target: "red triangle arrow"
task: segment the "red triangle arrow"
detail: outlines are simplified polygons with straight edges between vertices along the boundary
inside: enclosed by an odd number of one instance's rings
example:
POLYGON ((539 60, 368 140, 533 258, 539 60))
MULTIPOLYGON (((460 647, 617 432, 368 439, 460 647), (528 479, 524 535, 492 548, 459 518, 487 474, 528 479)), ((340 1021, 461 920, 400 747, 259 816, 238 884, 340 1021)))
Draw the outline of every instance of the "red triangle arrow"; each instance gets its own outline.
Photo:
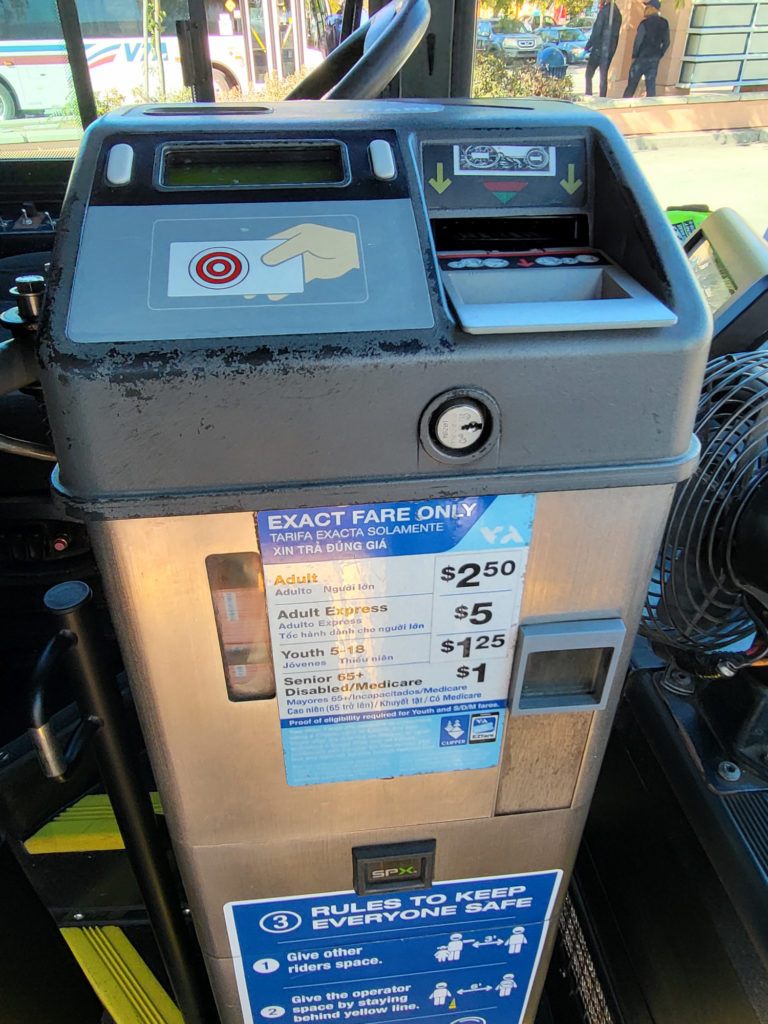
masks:
POLYGON ((482 183, 490 192, 510 192, 514 193, 522 191, 527 185, 527 182, 503 181, 485 181, 482 183))

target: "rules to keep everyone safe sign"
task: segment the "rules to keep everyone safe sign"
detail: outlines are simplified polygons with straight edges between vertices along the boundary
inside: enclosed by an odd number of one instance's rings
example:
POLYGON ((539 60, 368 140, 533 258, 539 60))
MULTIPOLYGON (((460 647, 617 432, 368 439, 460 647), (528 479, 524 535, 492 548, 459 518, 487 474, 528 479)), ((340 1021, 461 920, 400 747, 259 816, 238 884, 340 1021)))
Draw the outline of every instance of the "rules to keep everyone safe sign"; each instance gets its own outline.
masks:
POLYGON ((438 1024, 517 1024, 523 1017, 563 873, 556 871, 436 883, 429 889, 360 897, 351 892, 229 903, 224 909, 246 1024, 275 1020, 285 1024, 388 1024, 392 1022, 438 1024))
POLYGON ((535 506, 535 495, 523 494, 267 511, 258 513, 258 526, 288 784, 299 785, 487 767, 498 764, 511 666, 535 506))

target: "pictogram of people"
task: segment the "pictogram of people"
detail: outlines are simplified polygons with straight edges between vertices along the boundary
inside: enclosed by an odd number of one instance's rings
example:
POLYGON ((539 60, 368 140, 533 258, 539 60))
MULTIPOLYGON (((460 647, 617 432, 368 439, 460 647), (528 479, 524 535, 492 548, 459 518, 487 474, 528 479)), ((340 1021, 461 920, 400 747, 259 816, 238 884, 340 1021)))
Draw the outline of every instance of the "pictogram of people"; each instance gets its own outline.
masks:
POLYGON ((443 963, 451 957, 449 953, 446 945, 440 945, 434 954, 435 959, 440 963, 443 963))
POLYGON ((435 988, 429 997, 435 1007, 443 1007, 452 996, 452 994, 449 990, 446 982, 438 982, 435 988))
POLYGON ((498 992, 500 997, 506 997, 510 996, 513 990, 517 988, 514 974, 510 973, 504 974, 502 979, 495 987, 498 992))
POLYGON ((450 936, 449 941, 446 947, 448 954, 448 960, 453 961, 459 961, 464 944, 462 933, 452 933, 450 936))
POLYGON ((523 944, 527 944, 524 927, 520 926, 516 926, 509 937, 504 943, 507 947, 510 955, 521 953, 523 944))

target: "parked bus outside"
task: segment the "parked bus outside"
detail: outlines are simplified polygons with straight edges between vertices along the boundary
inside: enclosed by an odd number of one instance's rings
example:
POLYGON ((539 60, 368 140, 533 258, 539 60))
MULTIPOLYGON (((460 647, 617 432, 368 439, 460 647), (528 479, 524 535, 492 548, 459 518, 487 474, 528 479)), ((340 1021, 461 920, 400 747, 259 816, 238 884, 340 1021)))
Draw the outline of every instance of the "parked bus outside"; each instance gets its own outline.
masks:
MULTIPOLYGON (((77 5, 93 87, 98 100, 111 104, 161 98, 179 99, 184 86, 174 22, 189 17, 186 0, 162 0, 163 18, 160 33, 159 56, 150 30, 145 38, 143 8, 147 0, 78 0, 77 5)), ((55 0, 2 0, 0 7, 0 121, 63 109, 72 98, 71 77, 55 0)), ((241 4, 233 0, 209 0, 207 5, 210 53, 217 96, 239 91, 246 95, 250 86, 242 27, 241 4)), ((264 4, 274 4, 274 24, 279 25, 281 65, 277 72, 280 77, 295 73, 295 42, 290 0, 254 0, 242 6, 248 11, 253 43, 255 87, 264 82, 267 69, 264 4)), ((303 0, 305 29, 304 64, 311 68, 322 59, 327 20, 332 11, 330 0, 303 0)))

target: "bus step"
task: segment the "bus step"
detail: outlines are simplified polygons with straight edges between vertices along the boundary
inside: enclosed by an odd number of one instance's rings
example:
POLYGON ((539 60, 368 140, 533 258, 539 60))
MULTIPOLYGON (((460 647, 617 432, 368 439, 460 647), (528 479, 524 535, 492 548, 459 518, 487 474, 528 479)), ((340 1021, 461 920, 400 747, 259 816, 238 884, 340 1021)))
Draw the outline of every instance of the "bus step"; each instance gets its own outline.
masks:
POLYGON ((96 994, 115 1024, 184 1024, 179 1010, 121 929, 115 926, 62 927, 61 932, 96 994))
MULTIPOLYGON (((109 798, 106 794, 91 794, 83 797, 76 803, 63 811, 25 841, 25 849, 31 854, 86 852, 124 849, 124 844, 118 828, 109 798)), ((158 793, 151 793, 152 802, 156 814, 162 814, 158 793)))

